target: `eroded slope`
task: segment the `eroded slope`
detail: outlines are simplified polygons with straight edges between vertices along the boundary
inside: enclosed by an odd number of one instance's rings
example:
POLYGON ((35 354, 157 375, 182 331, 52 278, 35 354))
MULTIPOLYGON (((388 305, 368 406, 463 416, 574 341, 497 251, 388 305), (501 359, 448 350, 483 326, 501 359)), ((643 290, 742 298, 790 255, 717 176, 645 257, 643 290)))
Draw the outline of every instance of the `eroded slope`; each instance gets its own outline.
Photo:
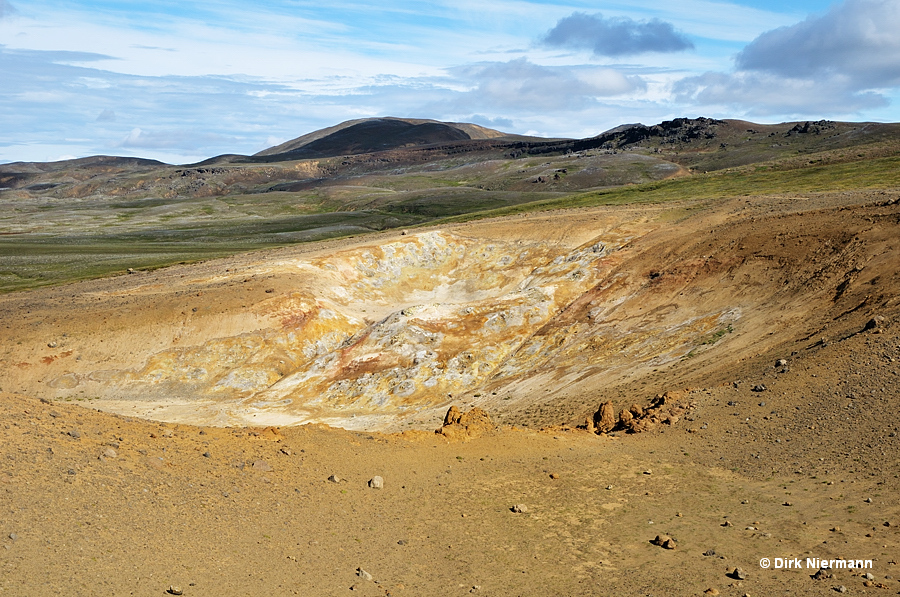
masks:
POLYGON ((897 309, 896 235, 900 208, 890 195, 845 194, 803 197, 764 197, 676 207, 606 208, 474 224, 333 246, 305 253, 287 250, 7 297, 1 305, 7 321, 2 388, 57 399, 85 400, 102 409, 163 420, 217 425, 325 423, 357 430, 431 426, 451 402, 480 405, 501 417, 540 424, 574 421, 625 384, 646 383, 648 393, 660 388, 659 374, 666 371, 668 385, 727 378, 730 367, 763 351, 810 336, 846 315, 897 309))

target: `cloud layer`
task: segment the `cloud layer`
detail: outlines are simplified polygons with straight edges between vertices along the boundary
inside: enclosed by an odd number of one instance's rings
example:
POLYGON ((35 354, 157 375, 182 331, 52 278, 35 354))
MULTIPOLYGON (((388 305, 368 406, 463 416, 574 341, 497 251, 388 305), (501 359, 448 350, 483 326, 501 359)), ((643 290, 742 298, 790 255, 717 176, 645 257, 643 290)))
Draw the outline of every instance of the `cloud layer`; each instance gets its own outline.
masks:
POLYGON ((0 0, 0 19, 2 19, 13 15, 18 12, 14 6, 6 0, 0 0))
POLYGON ((710 72, 684 78, 673 85, 674 99, 681 103, 735 110, 754 116, 818 114, 848 116, 890 106, 889 91, 900 84, 900 3, 895 0, 847 0, 834 6, 824 14, 811 16, 797 24, 764 32, 747 45, 735 58, 735 69, 730 72, 710 72))
POLYGON ((550 46, 580 50, 589 49, 596 55, 613 57, 634 55, 651 52, 677 52, 695 48, 685 35, 676 31, 673 25, 655 18, 648 21, 637 22, 629 18, 619 17, 606 19, 600 14, 590 15, 585 13, 577 12, 560 20, 554 28, 549 31, 542 41, 550 46))
POLYGON ((739 53, 736 59, 737 69, 745 71, 761 71, 786 77, 807 78, 815 76, 846 77, 849 83, 857 87, 882 88, 900 84, 900 3, 896 0, 847 0, 821 16, 810 17, 798 24, 769 31, 759 36, 739 53))

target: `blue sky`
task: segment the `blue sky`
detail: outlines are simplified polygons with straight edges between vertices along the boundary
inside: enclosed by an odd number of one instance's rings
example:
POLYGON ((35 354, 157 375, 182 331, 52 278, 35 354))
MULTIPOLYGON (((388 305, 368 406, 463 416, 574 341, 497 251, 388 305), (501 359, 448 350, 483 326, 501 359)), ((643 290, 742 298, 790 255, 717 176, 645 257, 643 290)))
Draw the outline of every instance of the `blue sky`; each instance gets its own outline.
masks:
POLYGON ((335 6, 304 0, 231 1, 0 0, 0 161, 45 161, 102 154, 148 157, 182 164, 224 153, 252 153, 320 128, 361 117, 392 116, 474 122, 509 132, 559 137, 588 137, 623 123, 653 123, 680 116, 704 116, 770 122, 817 119, 900 122, 900 0, 788 1, 764 0, 639 0, 624 2, 485 0, 342 2, 335 6))

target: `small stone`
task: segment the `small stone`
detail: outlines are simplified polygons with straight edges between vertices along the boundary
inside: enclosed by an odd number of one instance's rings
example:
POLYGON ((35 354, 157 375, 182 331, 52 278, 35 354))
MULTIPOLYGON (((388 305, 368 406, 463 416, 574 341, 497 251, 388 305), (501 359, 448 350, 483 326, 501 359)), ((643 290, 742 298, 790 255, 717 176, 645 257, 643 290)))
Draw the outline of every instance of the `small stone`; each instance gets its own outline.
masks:
POLYGON ((646 475, 652 475, 652 470, 648 470, 650 469, 643 471, 643 474, 646 475))
POLYGON ((711 549, 709 549, 702 554, 704 556, 710 557, 711 556, 715 556, 716 554, 715 550, 711 549))
POLYGON ((787 360, 783 359, 779 359, 775 361, 775 366, 779 368, 786 367, 788 363, 787 360))
POLYGON ((613 486, 612 485, 608 485, 606 488, 606 490, 612 490, 613 488, 613 486))
POLYGON ((285 447, 282 447, 280 450, 281 453, 287 456, 291 456, 292 454, 291 450, 285 447))
POLYGON ((103 456, 107 458, 116 458, 117 456, 117 452, 114 448, 110 447, 104 451, 103 456))
POLYGON ((834 527, 829 530, 832 532, 839 532, 841 531, 841 527, 837 526, 834 527))
POLYGON ((509 509, 514 513, 527 513, 528 509, 526 505, 522 504, 518 504, 514 506, 509 509))
POLYGON ((357 568, 356 574, 358 576, 364 580, 368 581, 372 581, 373 580, 373 576, 369 573, 360 567, 361 568, 357 568))
POLYGON ((408 544, 408 541, 403 539, 402 539, 397 542, 398 544, 399 545, 404 546, 408 544))
POLYGON ((559 479, 559 475, 556 473, 550 473, 549 477, 552 479, 559 479))
POLYGON ((334 483, 338 483, 342 480, 337 476, 333 474, 329 476, 327 480, 334 483))
POLYGON ((840 593, 846 593, 848 590, 845 586, 841 585, 837 587, 836 586, 834 590, 840 593))
POLYGON ((745 580, 746 576, 744 572, 741 568, 735 568, 728 576, 734 579, 739 580, 745 580))
POLYGON ((793 505, 792 502, 787 501, 782 504, 785 506, 791 506, 793 505))
POLYGON ((720 594, 718 590, 712 587, 707 589, 703 592, 706 594, 713 595, 718 595, 720 594))
POLYGON ((80 439, 81 435, 80 431, 77 429, 73 429, 66 432, 68 433, 66 434, 75 439, 80 439))
POLYGON ((875 316, 866 323, 864 327, 864 331, 873 330, 877 330, 881 328, 885 322, 885 318, 882 316, 875 316))
POLYGON ((274 470, 266 461, 262 460, 256 460, 252 465, 252 469, 259 472, 270 472, 274 470))
POLYGON ((867 503, 873 503, 873 500, 870 498, 868 498, 864 501, 867 503))
POLYGON ((663 542, 662 547, 665 549, 672 550, 676 549, 677 545, 675 541, 670 538, 663 542))
POLYGON ((167 593, 173 595, 183 595, 183 590, 179 587, 172 585, 167 589, 167 593))
POLYGON ((13 541, 14 541, 18 540, 19 536, 15 533, 10 533, 8 536, 9 539, 13 541))
POLYGON ((383 489, 384 483, 383 478, 379 476, 376 476, 370 479, 368 483, 368 487, 375 489, 383 489))
POLYGON ((873 575, 870 573, 866 573, 864 576, 865 579, 870 581, 874 581, 875 579, 874 575, 873 575))
POLYGON ((763 384, 757 384, 753 386, 752 391, 755 392, 762 392, 767 391, 767 387, 763 384))
POLYGON ((730 527, 734 525, 729 521, 725 521, 725 522, 720 525, 720 526, 725 527, 730 527))
POLYGON ((823 580, 831 577, 832 575, 828 573, 826 569, 820 569, 811 577, 815 580, 823 580))
POLYGON ((211 458, 212 455, 211 454, 209 451, 207 451, 203 453, 203 457, 207 458, 211 458))
POLYGON ((47 345, 49 348, 53 348, 57 347, 57 343, 54 341, 52 341, 47 344, 47 345))

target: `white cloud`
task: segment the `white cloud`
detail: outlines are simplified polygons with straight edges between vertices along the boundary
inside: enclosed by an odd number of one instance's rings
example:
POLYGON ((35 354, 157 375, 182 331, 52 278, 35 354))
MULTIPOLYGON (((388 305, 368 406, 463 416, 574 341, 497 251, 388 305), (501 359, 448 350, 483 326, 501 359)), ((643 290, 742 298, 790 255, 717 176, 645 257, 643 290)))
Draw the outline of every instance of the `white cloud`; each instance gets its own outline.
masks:
POLYGON ((605 68, 590 69, 582 73, 576 68, 537 65, 523 58, 505 62, 478 63, 447 69, 455 78, 471 87, 459 101, 466 105, 500 107, 512 110, 521 110, 533 112, 550 110, 563 111, 578 109, 600 97, 617 96, 632 92, 643 87, 643 82, 637 77, 628 77, 613 69, 605 68))
POLYGON ((868 92, 855 92, 844 77, 833 77, 823 80, 779 76, 766 73, 750 72, 722 73, 711 72, 683 79, 674 85, 675 101, 685 105, 713 106, 721 113, 754 117, 770 117, 774 115, 785 117, 809 118, 813 115, 826 114, 831 117, 842 116, 849 117, 861 111, 886 106, 887 100, 879 94, 868 92))
POLYGON ((883 108, 889 104, 889 90, 900 85, 900 5, 897 0, 846 0, 823 14, 810 16, 800 23, 764 32, 745 47, 735 58, 736 70, 729 73, 711 72, 684 78, 673 85, 674 99, 683 104, 714 106, 748 115, 825 115, 851 118, 866 111, 883 108))
POLYGON ((900 3, 896 0, 846 0, 821 16, 812 16, 794 26, 778 28, 760 35, 737 55, 736 65, 741 70, 766 72, 784 76, 801 78, 843 76, 853 85, 860 88, 883 88, 900 84, 900 3))

